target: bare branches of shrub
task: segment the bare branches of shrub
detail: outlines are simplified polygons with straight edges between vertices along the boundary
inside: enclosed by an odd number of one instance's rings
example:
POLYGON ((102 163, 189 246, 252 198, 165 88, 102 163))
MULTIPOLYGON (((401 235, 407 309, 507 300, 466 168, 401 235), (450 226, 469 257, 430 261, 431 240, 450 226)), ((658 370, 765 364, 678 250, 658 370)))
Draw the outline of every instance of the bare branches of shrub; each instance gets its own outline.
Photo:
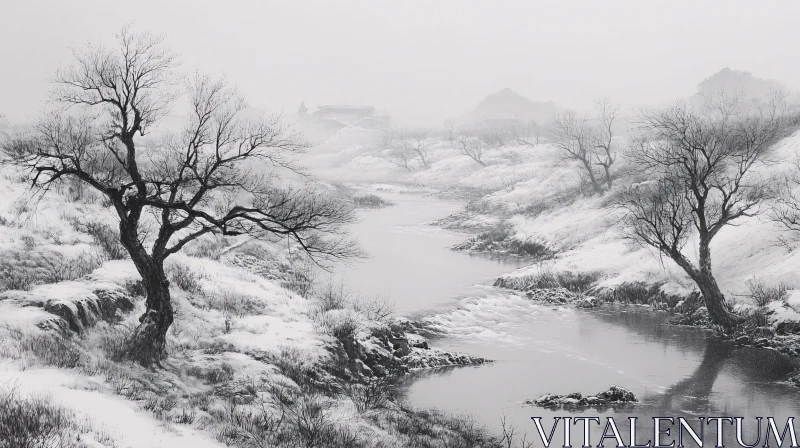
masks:
POLYGON ((535 442, 527 440, 527 434, 522 435, 521 439, 518 439, 519 434, 516 427, 508 422, 505 413, 501 418, 501 438, 499 442, 503 448, 532 448, 535 442))
POLYGON ((748 296, 752 299, 755 305, 759 307, 764 307, 773 302, 780 301, 785 301, 788 297, 788 293, 789 287, 782 283, 775 285, 768 285, 761 279, 754 277, 752 277, 745 282, 749 292, 748 296))
POLYGON ((220 428, 217 432, 217 439, 230 446, 249 447, 273 446, 277 447, 356 448, 369 446, 357 432, 352 431, 335 417, 331 399, 315 391, 300 391, 289 388, 271 387, 267 393, 259 393, 255 401, 247 406, 231 401, 221 410, 211 408, 210 413, 220 428))
POLYGON ((202 275, 193 271, 191 267, 187 264, 176 261, 175 262, 168 264, 165 270, 170 283, 185 291, 192 293, 200 293, 202 289, 199 283, 202 275))
POLYGON ((70 339, 54 333, 45 332, 37 329, 31 330, 26 330, 19 327, 8 325, 0 329, 5 334, 0 349, 0 355, 14 359, 20 359, 46 366, 72 369, 81 366, 83 359, 83 354, 79 346, 70 339))
POLYGON ((96 221, 92 221, 85 224, 83 230, 88 234, 92 236, 96 243, 102 250, 107 259, 112 260, 120 260, 128 258, 127 250, 121 244, 118 231, 106 224, 96 221))
POLYGON ((379 378, 370 378, 366 380, 364 384, 358 383, 346 383, 343 387, 344 394, 350 398, 359 413, 363 413, 372 410, 385 408, 391 401, 393 397, 393 391, 398 382, 398 378, 393 376, 386 376, 379 378))
POLYGON ((289 259, 290 269, 288 273, 288 278, 286 282, 286 287, 300 296, 306 299, 312 291, 314 287, 320 271, 319 266, 309 257, 302 254, 290 254, 289 259))
POLYGON ((16 388, 5 385, 0 385, 0 447, 5 448, 78 448, 84 445, 80 442, 80 436, 83 431, 77 423, 74 413, 54 403, 45 396, 33 395, 24 398, 16 388))
POLYGON ((42 250, 25 252, 12 250, 0 251, 0 291, 9 290, 28 290, 37 285, 78 279, 89 274, 99 267, 107 260, 102 252, 95 250, 85 250, 73 257, 68 257, 51 250, 42 250))
POLYGON ((368 298, 363 297, 354 299, 352 305, 354 309, 364 315, 368 320, 378 322, 386 322, 392 317, 394 310, 394 302, 387 298, 378 296, 380 297, 368 298))

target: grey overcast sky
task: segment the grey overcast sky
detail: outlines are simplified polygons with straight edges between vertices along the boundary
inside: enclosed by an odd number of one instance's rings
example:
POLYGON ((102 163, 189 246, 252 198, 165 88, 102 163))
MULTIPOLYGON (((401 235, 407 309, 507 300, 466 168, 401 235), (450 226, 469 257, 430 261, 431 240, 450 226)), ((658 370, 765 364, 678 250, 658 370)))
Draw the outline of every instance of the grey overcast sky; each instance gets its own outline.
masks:
POLYGON ((777 79, 794 89, 800 87, 800 1, 768 1, 696 0, 692 1, 614 0, 597 1, 469 0, 285 0, 214 1, 198 0, 139 0, 119 3, 106 0, 0 0, 0 112, 16 123, 33 118, 45 104, 48 79, 57 67, 70 60, 70 47, 109 38, 127 22, 139 29, 165 34, 171 47, 182 56, 186 69, 226 75, 256 108, 294 112, 303 99, 312 111, 319 104, 368 104, 388 111, 399 121, 409 123, 440 123, 442 119, 466 112, 485 96, 507 87, 533 100, 553 100, 559 107, 584 108, 596 97, 609 96, 628 105, 663 103, 693 93, 698 82, 724 67, 751 71, 757 77, 777 79))

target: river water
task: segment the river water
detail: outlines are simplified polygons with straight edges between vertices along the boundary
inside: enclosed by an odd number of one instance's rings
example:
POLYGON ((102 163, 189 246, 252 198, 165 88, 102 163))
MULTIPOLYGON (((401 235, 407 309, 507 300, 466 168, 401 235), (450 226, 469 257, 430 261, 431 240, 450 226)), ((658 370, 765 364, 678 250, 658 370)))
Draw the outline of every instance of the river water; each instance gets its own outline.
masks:
MULTIPOLYGON (((372 258, 343 270, 342 275, 347 284, 365 294, 383 296, 395 302, 396 314, 421 318, 447 335, 432 342, 434 346, 496 360, 485 366, 443 369, 416 374, 403 391, 404 399, 417 407, 442 409, 457 414, 469 414, 494 431, 499 430, 501 417, 538 440, 532 416, 541 416, 548 433, 555 416, 601 417, 614 416, 627 444, 630 416, 642 417, 637 425, 639 443, 652 438, 652 416, 682 416, 695 423, 700 416, 724 416, 745 417, 746 443, 755 442, 756 416, 775 417, 782 429, 787 417, 795 417, 800 409, 800 390, 777 382, 793 369, 788 359, 770 350, 737 347, 711 337, 702 330, 665 325, 667 316, 641 307, 589 310, 538 305, 521 295, 491 287, 494 278, 521 265, 450 251, 449 247, 470 237, 466 234, 443 230, 427 224, 462 209, 463 204, 418 194, 380 192, 381 196, 397 203, 393 207, 359 211, 361 221, 352 229, 372 258), (641 403, 622 407, 581 410, 551 410, 522 404, 523 400, 536 398, 546 393, 564 394, 574 392, 590 395, 606 389, 613 384, 632 390, 641 403)), ((573 445, 581 446, 582 425, 572 428, 573 445)), ((713 425, 706 427, 707 445, 712 445, 716 432, 713 425)), ((725 439, 735 445, 733 428, 725 430, 725 439)), ((594 427, 592 437, 596 442, 603 428, 594 427)), ((614 446, 612 439, 605 446, 614 446)))

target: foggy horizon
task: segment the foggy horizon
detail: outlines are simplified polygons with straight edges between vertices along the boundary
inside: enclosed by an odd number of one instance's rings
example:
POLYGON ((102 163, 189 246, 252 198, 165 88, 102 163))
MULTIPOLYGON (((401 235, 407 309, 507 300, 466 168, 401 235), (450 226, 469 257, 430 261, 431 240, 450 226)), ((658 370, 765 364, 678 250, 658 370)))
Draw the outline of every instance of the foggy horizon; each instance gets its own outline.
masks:
POLYGON ((584 448, 711 447, 790 445, 796 448, 800 410, 800 62, 796 56, 800 1, 638 0, 292 0, 40 1, 4 0, 0 23, 0 404, 0 448, 529 448, 557 444, 584 448))
POLYGON ((199 72, 223 75, 238 88, 253 108, 294 113, 303 100, 310 111, 327 104, 372 105, 380 112, 387 111, 398 124, 436 125, 474 109, 484 97, 507 88, 533 101, 553 101, 558 108, 587 109, 594 98, 609 97, 627 107, 662 104, 694 94, 698 83, 724 68, 751 72, 757 78, 778 80, 796 91, 800 64, 791 56, 795 42, 791 37, 800 8, 799 3, 777 2, 751 7, 749 2, 726 2, 724 9, 716 2, 571 2, 567 3, 507 1, 498 3, 442 1, 431 4, 423 2, 242 2, 231 8, 221 8, 210 2, 138 2, 136 10, 124 11, 93 0, 63 3, 50 0, 38 2, 10 1, 0 23, 0 35, 4 70, 0 71, 0 111, 10 123, 22 124, 35 118, 45 105, 51 75, 70 60, 70 48, 81 48, 88 42, 107 42, 127 23, 136 31, 165 35, 167 45, 181 56, 183 73, 199 72))

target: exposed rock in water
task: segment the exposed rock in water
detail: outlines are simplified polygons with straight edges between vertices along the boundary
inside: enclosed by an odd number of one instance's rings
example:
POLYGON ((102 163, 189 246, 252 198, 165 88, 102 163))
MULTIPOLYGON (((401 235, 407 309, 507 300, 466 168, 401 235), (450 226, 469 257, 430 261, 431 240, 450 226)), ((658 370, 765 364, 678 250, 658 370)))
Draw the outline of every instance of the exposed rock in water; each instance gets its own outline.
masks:
POLYGON ((480 365, 491 361, 482 358, 470 356, 465 354, 455 353, 445 351, 433 348, 425 349, 413 348, 410 353, 402 358, 404 365, 412 370, 449 366, 459 366, 480 365))
POLYGON ((452 247, 453 250, 483 253, 539 259, 545 259, 550 258, 554 255, 554 251, 549 248, 544 244, 536 241, 522 241, 508 237, 504 237, 501 239, 496 239, 492 237, 494 231, 490 230, 459 244, 452 247))
POLYGON ((524 404, 530 404, 544 407, 565 406, 586 407, 615 404, 630 403, 638 402, 633 393, 626 389, 612 385, 608 390, 600 392, 591 396, 583 396, 579 393, 575 393, 564 395, 546 394, 534 400, 526 400, 524 404))
POLYGON ((340 340, 338 346, 328 348, 336 356, 347 365, 347 375, 357 378, 366 378, 381 377, 406 373, 410 371, 438 367, 480 365, 491 361, 482 358, 431 348, 425 338, 417 334, 408 332, 409 321, 401 320, 387 327, 373 329, 367 334, 340 340))

